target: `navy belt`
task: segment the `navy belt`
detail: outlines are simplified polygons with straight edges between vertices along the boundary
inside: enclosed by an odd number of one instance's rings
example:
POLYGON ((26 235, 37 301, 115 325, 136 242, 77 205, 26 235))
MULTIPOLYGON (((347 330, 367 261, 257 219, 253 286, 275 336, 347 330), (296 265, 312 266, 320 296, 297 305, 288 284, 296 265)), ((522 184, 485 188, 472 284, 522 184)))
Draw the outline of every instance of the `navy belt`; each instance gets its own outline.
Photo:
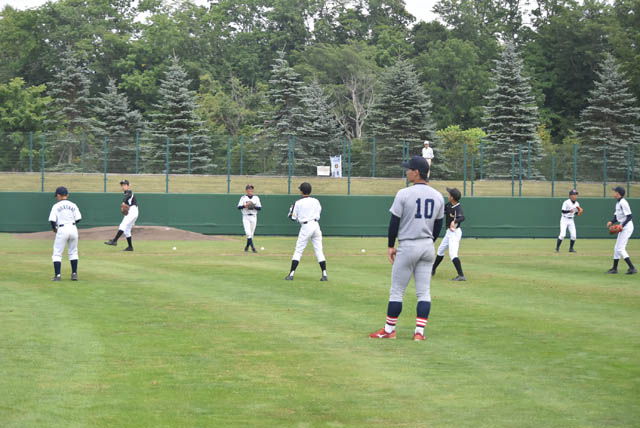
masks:
MULTIPOLYGON (((57 226, 60 228, 66 226, 64 225, 66 224, 62 224, 57 226)), ((71 223, 71 225, 75 225, 77 223, 71 223)))
POLYGON ((253 216, 256 214, 247 213, 248 216, 253 216))
POLYGON ((314 220, 316 219, 308 221, 302 223, 302 224, 306 224, 312 222, 316 222, 319 220, 314 220))

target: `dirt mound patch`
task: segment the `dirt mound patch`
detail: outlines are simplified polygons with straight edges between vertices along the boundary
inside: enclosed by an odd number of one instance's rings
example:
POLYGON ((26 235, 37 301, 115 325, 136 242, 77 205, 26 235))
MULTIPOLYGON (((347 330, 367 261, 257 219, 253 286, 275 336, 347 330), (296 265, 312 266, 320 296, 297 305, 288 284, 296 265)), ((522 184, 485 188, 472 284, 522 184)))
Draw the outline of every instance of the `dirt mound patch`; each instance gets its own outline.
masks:
MULTIPOLYGON (((155 240, 186 241, 212 241, 229 240, 232 238, 215 235, 206 235, 189 231, 169 227, 157 226, 135 226, 132 231, 132 236, 137 240, 155 240)), ((106 240, 112 238, 118 228, 113 226, 99 227, 84 229, 79 229, 79 238, 83 240, 106 240)), ((24 239, 42 239, 51 240, 54 234, 50 231, 38 232, 31 233, 13 234, 14 237, 24 239)))

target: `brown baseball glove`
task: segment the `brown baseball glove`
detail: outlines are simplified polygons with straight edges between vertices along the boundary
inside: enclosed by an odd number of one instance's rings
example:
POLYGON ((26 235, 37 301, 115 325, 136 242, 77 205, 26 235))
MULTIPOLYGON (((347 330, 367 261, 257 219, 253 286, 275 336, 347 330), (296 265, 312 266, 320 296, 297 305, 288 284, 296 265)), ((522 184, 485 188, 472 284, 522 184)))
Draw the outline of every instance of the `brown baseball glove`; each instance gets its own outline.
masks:
POLYGON ((613 235, 614 234, 616 234, 622 231, 623 230, 623 226, 620 224, 614 224, 609 227, 609 233, 613 235))
POLYGON ((578 208, 577 215, 577 216, 581 216, 582 215, 584 210, 583 209, 583 208, 579 206, 578 208))
POLYGON ((123 215, 127 215, 129 211, 129 205, 125 204, 127 203, 122 203, 121 206, 121 211, 123 215))

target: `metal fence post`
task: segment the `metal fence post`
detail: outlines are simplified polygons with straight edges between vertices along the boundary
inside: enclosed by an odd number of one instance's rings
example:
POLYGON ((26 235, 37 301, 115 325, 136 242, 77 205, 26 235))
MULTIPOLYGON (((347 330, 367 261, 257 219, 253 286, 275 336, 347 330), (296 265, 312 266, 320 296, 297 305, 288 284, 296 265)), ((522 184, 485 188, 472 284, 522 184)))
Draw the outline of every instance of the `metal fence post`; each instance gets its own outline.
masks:
POLYGON ((472 151, 471 158, 471 195, 473 198, 474 194, 474 172, 475 174, 474 167, 475 155, 472 151))
POLYGON ((231 193, 230 192, 230 180, 231 182, 230 176, 230 172, 231 164, 230 160, 231 156, 231 137, 228 137, 227 152, 227 194, 231 193))
POLYGON ((515 156, 516 155, 512 154, 511 159, 511 171, 512 197, 514 197, 515 196, 514 191, 514 182, 515 164, 515 156))
POLYGON ((528 141, 527 156, 527 180, 530 180, 531 170, 531 141, 528 141))
POLYGON ((86 135, 83 131, 82 135, 81 148, 82 172, 83 174, 86 173, 85 151, 86 138, 86 135))
POLYGON ((241 136, 240 156, 240 175, 243 175, 244 148, 244 136, 241 136))
POLYGON ((551 178, 551 197, 554 197, 554 193, 555 177, 555 155, 552 155, 551 178))
MULTIPOLYGON (((407 141, 403 140, 403 162, 408 162, 410 158, 409 151, 409 145, 407 141)), ((409 183, 408 178, 406 178, 406 176, 405 171, 401 168, 403 176, 405 176, 405 187, 408 187, 409 183)))
POLYGON ((376 163, 376 139, 374 136, 372 139, 372 177, 375 177, 376 163))
POLYGON ((30 132, 29 135, 29 172, 32 172, 32 167, 33 147, 33 132, 30 132))
POLYGON ((634 143, 631 147, 631 181, 634 181, 635 177, 634 173, 635 157, 634 151, 635 147, 635 145, 634 143))
POLYGON ((135 171, 137 175, 139 172, 139 131, 136 131, 136 138, 135 142, 136 146, 136 150, 135 171))
POLYGON ((191 136, 189 133, 188 138, 188 175, 192 174, 191 173, 191 136))
POLYGON ((481 181, 483 179, 484 165, 484 154, 483 156, 484 150, 484 140, 481 140, 480 145, 480 177, 481 181))
POLYGON ((291 141, 291 137, 288 137, 288 194, 291 194, 291 164, 292 160, 291 159, 291 145, 292 145, 291 141))
POLYGON ((607 172, 607 162, 606 153, 607 149, 606 142, 603 146, 603 198, 606 198, 606 192, 607 172))
POLYGON ((574 185, 574 189, 577 189, 577 144, 574 144, 573 157, 573 171, 574 185))
POLYGON ((292 160, 291 171, 291 175, 295 175, 295 161, 296 163, 295 154, 295 145, 296 139, 295 135, 293 136, 292 137, 292 160))
POLYGON ((519 197, 523 196, 522 195, 522 177, 523 173, 522 160, 523 156, 522 155, 522 144, 520 144, 519 147, 519 197))
POLYGON ((170 141, 169 140, 169 136, 167 136, 166 139, 166 154, 165 159, 166 157, 165 168, 166 168, 165 173, 165 193, 169 193, 169 145, 170 141))
POLYGON ((44 133, 42 136, 41 161, 41 192, 44 192, 45 172, 45 151, 46 137, 44 133))
POLYGON ((103 138, 103 188, 103 192, 106 193, 107 189, 107 138, 105 135, 103 138))
POLYGON ((348 186, 347 191, 347 195, 350 195, 351 179, 351 139, 349 139, 348 144, 348 180, 347 182, 348 186))
POLYGON ((463 150, 463 196, 466 196, 467 176, 467 145, 468 144, 464 143, 463 150))
POLYGON ((630 148, 631 147, 627 146, 627 194, 629 198, 630 196, 630 182, 631 160, 631 153, 630 148))

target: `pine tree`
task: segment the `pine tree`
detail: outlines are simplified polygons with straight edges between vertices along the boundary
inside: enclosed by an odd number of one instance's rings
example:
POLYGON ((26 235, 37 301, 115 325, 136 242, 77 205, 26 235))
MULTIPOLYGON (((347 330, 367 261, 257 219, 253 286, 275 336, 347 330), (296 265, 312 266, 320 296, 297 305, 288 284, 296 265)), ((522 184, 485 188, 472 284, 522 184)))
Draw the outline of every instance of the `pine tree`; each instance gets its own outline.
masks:
POLYGON ((92 128, 93 133, 100 138, 107 137, 109 150, 109 169, 113 172, 122 172, 131 171, 135 161, 135 134, 144 131, 144 124, 142 116, 137 110, 130 110, 126 95, 118 92, 114 79, 110 79, 106 91, 94 100, 93 111, 95 115, 92 128))
POLYGON ((589 178, 601 178, 603 155, 603 148, 606 143, 607 150, 607 175, 612 178, 620 180, 625 179, 627 166, 627 145, 640 143, 640 128, 638 124, 640 117, 640 110, 637 106, 636 99, 631 93, 628 88, 629 83, 616 60, 612 55, 608 54, 600 66, 600 70, 596 72, 598 80, 594 82, 594 89, 589 92, 588 105, 581 113, 581 121, 578 125, 581 148, 581 174, 589 178))
MULTIPOLYGON (((511 168, 512 156, 517 160, 519 155, 520 147, 522 148, 523 164, 529 157, 533 162, 541 158, 541 143, 537 134, 538 121, 537 110, 528 77, 523 75, 523 61, 519 56, 513 43, 508 42, 502 52, 499 59, 495 60, 496 65, 491 79, 495 86, 489 90, 485 97, 486 105, 486 131, 488 135, 486 155, 488 175, 498 178, 511 177, 511 168), (530 157, 528 151, 531 147, 530 157)), ((531 170, 534 176, 539 176, 538 171, 532 165, 531 170)))
POLYGON ((88 77, 88 70, 76 57, 72 50, 68 49, 62 54, 60 67, 56 70, 53 81, 48 83, 48 94, 54 99, 50 105, 49 118, 44 124, 52 131, 56 131, 58 138, 50 138, 60 168, 68 169, 73 163, 74 154, 80 154, 82 137, 81 133, 88 130, 90 122, 90 81, 88 77), (67 166, 62 165, 65 159, 67 166))
POLYGON ((369 118, 371 132, 375 135, 378 140, 376 158, 388 160, 384 166, 380 161, 376 170, 384 170, 383 173, 398 172, 398 162, 402 157, 402 145, 404 140, 415 147, 415 152, 410 154, 419 154, 418 147, 422 148, 422 142, 426 139, 433 141, 435 137, 435 126, 432 119, 431 112, 432 105, 428 95, 419 81, 418 76, 411 62, 407 60, 401 60, 384 71, 380 79, 380 91, 369 118))
POLYGON ((202 173, 209 172, 212 162, 210 144, 210 140, 205 131, 203 122, 198 119, 196 112, 196 92, 189 89, 190 80, 186 72, 180 64, 178 57, 174 56, 164 78, 160 82, 158 103, 154 105, 155 111, 152 115, 153 120, 154 140, 153 161, 154 169, 164 168, 166 152, 166 138, 169 137, 169 151, 170 173, 184 173, 191 172, 202 173))

